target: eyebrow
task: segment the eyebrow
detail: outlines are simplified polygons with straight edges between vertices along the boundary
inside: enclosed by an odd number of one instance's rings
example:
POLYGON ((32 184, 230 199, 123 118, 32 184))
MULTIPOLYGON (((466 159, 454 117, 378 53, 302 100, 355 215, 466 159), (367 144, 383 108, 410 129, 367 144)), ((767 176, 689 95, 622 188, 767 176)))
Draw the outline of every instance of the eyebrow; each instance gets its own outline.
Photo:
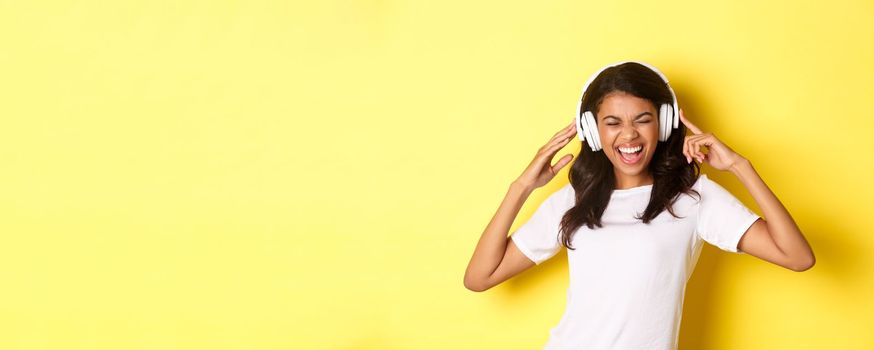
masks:
MULTIPOLYGON (((645 111, 633 118, 636 119, 637 119, 643 116, 648 115, 652 116, 652 113, 648 112, 650 111, 645 111)), ((617 117, 612 115, 609 115, 604 117, 603 116, 602 120, 606 120, 608 118, 619 119, 621 119, 617 117)))

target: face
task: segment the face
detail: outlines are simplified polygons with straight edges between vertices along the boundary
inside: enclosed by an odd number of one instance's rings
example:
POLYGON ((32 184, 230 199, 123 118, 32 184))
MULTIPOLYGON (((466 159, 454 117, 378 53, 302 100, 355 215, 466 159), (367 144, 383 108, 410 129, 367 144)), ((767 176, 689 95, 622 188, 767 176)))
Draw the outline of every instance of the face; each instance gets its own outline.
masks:
POLYGON ((599 109, 597 117, 598 130, 603 150, 608 158, 613 164, 618 188, 633 187, 651 183, 652 179, 649 172, 648 167, 658 141, 658 112, 653 104, 647 100, 622 92, 613 92, 604 97, 599 109), (626 153, 621 150, 638 152, 626 153))

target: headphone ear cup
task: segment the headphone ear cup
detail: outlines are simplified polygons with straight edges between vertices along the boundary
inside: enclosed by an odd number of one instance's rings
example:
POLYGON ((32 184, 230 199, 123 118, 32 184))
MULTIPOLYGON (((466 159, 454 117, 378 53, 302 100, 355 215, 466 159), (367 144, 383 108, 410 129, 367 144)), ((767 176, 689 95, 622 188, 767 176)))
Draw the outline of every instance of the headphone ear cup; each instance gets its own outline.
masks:
POLYGON ((674 132, 675 126, 673 125, 677 123, 675 121, 677 118, 677 112, 672 105, 668 104, 668 114, 667 118, 668 122, 664 124, 668 127, 668 131, 665 135, 665 142, 669 139, 674 132))
POLYGON ((593 151, 598 152, 601 148, 600 141, 598 133, 597 125, 595 121, 593 113, 590 111, 586 111, 584 115, 586 124, 586 128, 588 133, 587 137, 589 137, 589 143, 593 151))
POLYGON ((661 104, 659 110, 659 141, 664 141, 666 140, 665 135, 665 128, 667 121, 667 110, 666 112, 667 105, 665 104, 661 104))
POLYGON ((591 130, 588 124, 588 116, 589 112, 587 111, 582 113, 580 122, 586 142, 593 151, 595 150, 594 140, 591 134, 591 130))
POLYGON ((673 123, 675 112, 673 106, 669 104, 665 104, 666 108, 665 125, 666 129, 665 130, 665 136, 664 141, 667 141, 672 133, 673 126, 674 122, 673 123))
POLYGON ((582 124, 580 114, 578 113, 575 117, 575 124, 576 126, 578 139, 581 141, 585 141, 586 140, 586 136, 583 129, 582 128, 582 124))

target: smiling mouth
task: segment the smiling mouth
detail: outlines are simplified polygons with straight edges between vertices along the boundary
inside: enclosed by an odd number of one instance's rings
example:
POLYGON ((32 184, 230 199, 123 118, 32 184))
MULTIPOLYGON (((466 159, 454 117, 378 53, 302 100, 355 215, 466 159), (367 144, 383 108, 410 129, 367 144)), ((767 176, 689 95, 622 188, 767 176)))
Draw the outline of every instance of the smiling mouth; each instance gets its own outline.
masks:
POLYGON ((621 156, 619 158, 626 164, 633 165, 639 162, 642 157, 643 149, 643 145, 639 145, 636 152, 631 152, 627 153, 623 151, 618 147, 615 148, 616 152, 621 156))

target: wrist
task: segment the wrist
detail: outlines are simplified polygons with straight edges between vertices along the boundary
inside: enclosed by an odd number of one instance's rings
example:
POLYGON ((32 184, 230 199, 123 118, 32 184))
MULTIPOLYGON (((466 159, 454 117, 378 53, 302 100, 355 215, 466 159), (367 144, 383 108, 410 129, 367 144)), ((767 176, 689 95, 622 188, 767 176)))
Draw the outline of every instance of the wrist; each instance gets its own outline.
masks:
POLYGON ((743 157, 739 157, 741 158, 737 161, 730 167, 730 171, 736 175, 739 176, 743 171, 748 169, 752 167, 752 166, 751 162, 747 159, 743 157))
POLYGON ((536 188, 531 184, 517 179, 511 183, 510 188, 513 189, 518 190, 524 193, 530 194, 536 188))

